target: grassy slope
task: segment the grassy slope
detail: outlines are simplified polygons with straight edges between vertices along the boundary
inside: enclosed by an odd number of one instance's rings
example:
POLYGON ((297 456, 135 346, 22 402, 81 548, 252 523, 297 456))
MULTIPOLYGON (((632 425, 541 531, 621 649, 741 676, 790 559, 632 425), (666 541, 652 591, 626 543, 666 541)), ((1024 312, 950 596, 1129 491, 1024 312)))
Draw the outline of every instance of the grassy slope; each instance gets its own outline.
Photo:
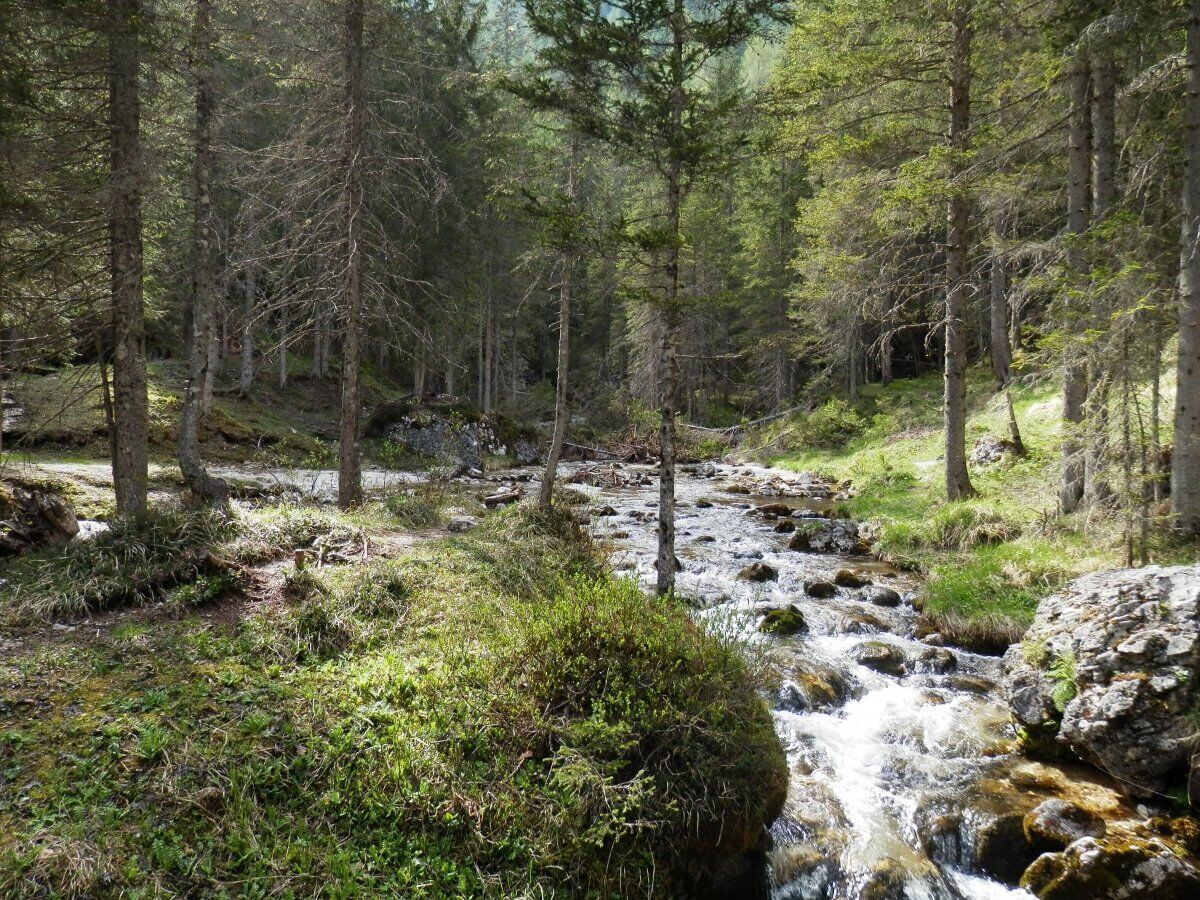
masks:
MULTIPOLYGON (((252 598, 213 603, 215 575, 185 576, 173 587, 158 586, 165 606, 127 614, 117 626, 42 639, 12 630, 22 649, 0 653, 0 894, 7 896, 295 895, 439 897, 678 896, 696 867, 752 845, 781 802, 787 773, 770 719, 738 652, 699 631, 681 609, 648 600, 629 583, 608 581, 584 539, 563 519, 539 519, 511 508, 463 538, 435 537, 391 559, 238 578, 252 598)), ((231 558, 254 559, 339 529, 400 528, 387 510, 373 508, 356 519, 292 508, 260 511, 240 526, 193 523, 184 534, 203 533, 231 558)), ((26 569, 11 578, 28 584, 38 573, 26 569)), ((159 547, 156 560, 187 559, 159 547)), ((153 540, 126 534, 120 546, 153 540)), ((92 557, 115 552, 98 543, 92 557)))
MULTIPOLYGON (((207 458, 221 462, 257 461, 318 467, 328 466, 333 459, 340 390, 337 380, 312 381, 302 375, 281 391, 276 385, 273 370, 261 372, 248 399, 222 394, 214 399, 214 410, 201 424, 202 449, 207 458)), ((35 458, 102 458, 107 452, 99 372, 94 365, 64 368, 45 375, 19 375, 6 384, 6 390, 25 411, 19 427, 28 435, 5 449, 29 448, 35 458)), ((185 373, 181 362, 159 361, 149 365, 150 435, 152 454, 161 459, 173 457, 185 373)), ((370 404, 406 393, 402 388, 367 371, 363 380, 364 403, 370 404)), ((222 384, 237 378, 231 362, 222 378, 222 384)))
MULTIPOLYGON (((833 402, 807 417, 790 420, 747 442, 748 449, 764 444, 757 455, 789 469, 816 471, 853 482, 856 494, 844 507, 856 520, 879 522, 879 549, 885 557, 929 574, 923 600, 932 625, 968 643, 1000 645, 1016 637, 1032 617, 1039 599, 1076 574, 1123 564, 1121 524, 1102 514, 1057 516, 1061 431, 1057 385, 1046 382, 1013 390, 1014 402, 1028 456, 972 471, 979 498, 956 504, 945 503, 942 467, 941 378, 934 375, 863 388, 861 401, 852 408, 833 402)), ((993 393, 991 375, 975 369, 971 374, 967 444, 984 436, 1007 437, 1007 415, 1002 396, 993 393)), ((1160 561, 1195 557, 1195 549, 1160 539, 1153 549, 1160 561)))

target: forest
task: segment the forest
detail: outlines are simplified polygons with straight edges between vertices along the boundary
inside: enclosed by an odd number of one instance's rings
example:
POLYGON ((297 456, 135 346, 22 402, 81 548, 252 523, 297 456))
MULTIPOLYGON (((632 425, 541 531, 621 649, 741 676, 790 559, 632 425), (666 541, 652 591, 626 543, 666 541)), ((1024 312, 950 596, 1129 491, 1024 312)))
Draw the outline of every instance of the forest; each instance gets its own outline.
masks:
POLYGON ((771 898, 775 900, 1048 900, 1200 897, 1200 236, 1200 0, 0 0, 0 895, 18 897, 271 896, 771 898))

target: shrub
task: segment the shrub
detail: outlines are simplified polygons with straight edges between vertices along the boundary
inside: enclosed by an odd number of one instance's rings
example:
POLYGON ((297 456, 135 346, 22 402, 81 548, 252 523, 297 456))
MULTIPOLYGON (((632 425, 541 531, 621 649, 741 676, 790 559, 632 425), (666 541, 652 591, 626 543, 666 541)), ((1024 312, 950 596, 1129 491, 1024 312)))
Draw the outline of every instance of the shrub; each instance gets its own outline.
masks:
POLYGON ((802 445, 814 448, 833 448, 842 446, 850 439, 862 433, 868 424, 855 408, 841 398, 835 398, 828 401, 805 417, 800 427, 802 445))

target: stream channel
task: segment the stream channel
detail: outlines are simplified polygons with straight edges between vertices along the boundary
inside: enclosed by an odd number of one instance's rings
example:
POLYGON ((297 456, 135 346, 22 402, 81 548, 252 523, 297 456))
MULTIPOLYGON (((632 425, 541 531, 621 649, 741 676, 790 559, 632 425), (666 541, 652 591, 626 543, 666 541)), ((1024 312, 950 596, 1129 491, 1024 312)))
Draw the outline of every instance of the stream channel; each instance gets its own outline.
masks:
MULTIPOLYGON (((946 900, 1032 896, 985 877, 974 858, 975 830, 988 821, 988 785, 1012 759, 1013 728, 999 686, 1001 660, 914 640, 916 579, 865 556, 805 552, 789 549, 789 527, 829 511, 828 486, 794 474, 748 466, 683 467, 677 480, 677 592, 695 602, 697 615, 711 627, 735 634, 779 671, 781 687, 771 701, 777 731, 789 757, 790 781, 785 809, 773 826, 765 893, 777 900, 946 900), (758 631, 765 612, 795 603, 808 627, 790 637, 758 631), (848 570, 872 581, 865 587, 837 587, 831 597, 806 595, 805 581, 832 581, 838 570, 848 570), (867 642, 882 660, 869 667, 855 661, 856 647, 867 642), (755 562, 770 567, 769 580, 754 582, 742 575, 755 562), (881 587, 891 588, 903 598, 898 605, 875 605, 872 596, 895 603, 881 587), (766 504, 787 505, 792 515, 761 511, 766 504)), ((593 533, 610 548, 613 568, 652 587, 656 549, 657 481, 649 467, 625 466, 620 479, 638 483, 576 485, 615 513, 592 518, 593 533)))

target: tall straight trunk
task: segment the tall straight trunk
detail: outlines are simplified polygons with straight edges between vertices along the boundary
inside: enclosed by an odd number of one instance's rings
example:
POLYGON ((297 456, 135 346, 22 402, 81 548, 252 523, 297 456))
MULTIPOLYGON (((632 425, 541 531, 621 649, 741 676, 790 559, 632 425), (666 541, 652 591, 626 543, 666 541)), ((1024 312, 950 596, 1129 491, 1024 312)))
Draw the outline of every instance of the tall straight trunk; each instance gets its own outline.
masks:
MULTIPOLYGON (((204 337, 204 346, 206 358, 200 390, 199 399, 200 415, 208 415, 212 409, 215 383, 221 364, 221 359, 218 330, 215 326, 217 313, 215 302, 209 308, 202 324, 204 337)), ((218 279, 217 287, 218 297, 222 290, 221 283, 218 279)))
POLYGON ((887 386, 891 384, 893 379, 893 333, 891 327, 885 322, 884 331, 880 341, 880 376, 882 385, 887 386))
MULTIPOLYGON (((1090 148, 1088 67, 1082 58, 1072 59, 1067 73, 1070 93, 1070 104, 1068 162, 1069 166, 1067 230, 1072 243, 1067 250, 1068 269, 1077 282, 1082 279, 1086 263, 1079 242, 1088 228, 1090 211, 1090 148)), ((1085 484, 1085 462, 1080 434, 1087 394, 1087 377, 1084 362, 1074 341, 1067 341, 1064 362, 1062 415, 1064 428, 1062 477, 1060 487, 1060 507, 1065 514, 1077 509, 1082 498, 1085 484)), ((1080 327, 1082 322, 1068 322, 1068 330, 1080 327)), ((1077 317, 1080 311, 1072 309, 1077 317)))
POLYGON ((361 181, 361 156, 363 144, 363 0, 345 0, 345 132, 343 149, 345 224, 345 328, 342 347, 342 388, 339 445, 338 503, 342 509, 350 509, 362 502, 361 466, 358 439, 359 395, 359 320, 361 312, 361 207, 363 199, 361 181))
POLYGON ((109 103, 111 151, 110 261, 114 339, 113 375, 115 440, 112 467, 118 515, 137 516, 146 512, 148 468, 148 395, 145 356, 145 327, 143 297, 143 276, 140 117, 139 82, 140 0, 112 0, 110 7, 109 66, 109 103))
MULTIPOLYGON (((1091 123, 1092 145, 1092 223, 1101 221, 1116 201, 1116 181, 1115 70, 1111 48, 1105 46, 1091 53, 1090 66, 1092 82, 1091 123)), ((1102 354, 1092 353, 1090 363, 1088 381, 1090 387, 1085 412, 1088 434, 1085 456, 1084 494, 1089 503, 1101 502, 1111 497, 1112 490, 1103 477, 1108 446, 1108 391, 1104 386, 1108 384, 1108 371, 1102 354)), ((1094 326, 1101 329, 1108 315, 1102 292, 1092 289, 1091 314, 1094 326)))
POLYGON ((419 344, 414 364, 413 383, 413 393, 418 402, 423 399, 426 391, 427 365, 427 347, 429 340, 428 326, 423 326, 419 338, 419 344))
POLYGON ((277 381, 279 389, 286 389, 289 380, 288 353, 288 347, 290 327, 289 311, 284 300, 279 311, 279 334, 278 371, 277 381))
MULTIPOLYGON (((791 218, 785 205, 778 221, 776 264, 777 274, 775 316, 776 324, 774 363, 775 371, 775 404, 777 409, 784 409, 790 401, 793 393, 791 374, 789 335, 790 331, 789 304, 787 286, 788 239, 791 227, 791 218)), ((781 161, 779 172, 779 198, 781 203, 786 203, 788 169, 786 161, 781 161)))
POLYGON ((1179 339, 1175 412, 1175 442, 1171 477, 1173 513, 1177 527, 1192 535, 1200 535, 1200 0, 1188 0, 1186 69, 1187 75, 1184 114, 1185 167, 1183 181, 1179 289, 1179 339))
POLYGON ((972 30, 969 3, 961 2, 954 7, 952 14, 953 35, 950 68, 950 146, 954 155, 955 177, 947 212, 945 356, 944 380, 945 480, 948 500, 954 501, 974 494, 968 473, 965 445, 967 374, 966 309, 969 290, 968 271, 970 201, 966 194, 962 157, 969 149, 972 30))
POLYGON ((324 355, 327 343, 325 337, 327 330, 327 312, 323 304, 318 309, 314 317, 313 328, 312 357, 309 377, 313 379, 320 379, 326 377, 326 366, 324 360, 324 355))
MULTIPOLYGON (((562 271, 559 301, 559 319, 555 413, 553 434, 539 496, 539 504, 544 508, 549 508, 552 502, 553 491, 567 425, 570 333, 571 284, 575 261, 573 241, 561 254, 562 271)), ((574 131, 571 135, 566 182, 566 197, 572 214, 574 210, 577 188, 577 178, 579 151, 579 137, 574 131)))
POLYGON ((1154 340, 1153 363, 1151 384, 1150 435, 1149 445, 1150 461, 1150 478, 1153 501, 1157 504, 1162 500, 1163 487, 1161 465, 1161 436, 1160 432, 1161 410, 1161 377, 1163 345, 1161 339, 1156 336, 1154 340))
POLYGON ((1010 280, 1008 259, 1003 244, 1007 237, 1007 215, 1001 211, 996 217, 994 232, 995 240, 989 273, 990 287, 989 320, 990 328, 989 339, 992 368, 1000 386, 1006 386, 1009 382, 1012 359, 1012 351, 1009 332, 1010 316, 1008 297, 1010 280))
POLYGON ((680 276, 679 256, 682 167, 683 113, 685 94, 683 55, 684 0, 675 0, 672 32, 671 75, 673 82, 670 129, 673 145, 666 175, 667 201, 666 295, 662 319, 660 354, 661 375, 660 472, 656 593, 664 596, 674 591, 677 560, 675 553, 675 414, 675 398, 678 376, 675 336, 678 325, 680 276))
POLYGON ((253 385, 255 369, 254 322, 256 312, 257 271, 253 263, 247 265, 244 274, 244 289, 241 343, 242 347, 238 395, 244 399, 248 397, 253 385))
POLYGON ((209 474, 201 459, 197 434, 203 386, 207 377, 212 304, 216 291, 215 239, 212 220, 212 178, 214 158, 211 142, 211 129, 215 104, 212 77, 213 53, 212 0, 195 0, 192 63, 195 92, 194 194, 192 248, 192 289, 185 312, 185 345, 188 373, 182 401, 177 449, 178 460, 184 483, 198 496, 210 502, 220 502, 229 494, 226 482, 209 474))

